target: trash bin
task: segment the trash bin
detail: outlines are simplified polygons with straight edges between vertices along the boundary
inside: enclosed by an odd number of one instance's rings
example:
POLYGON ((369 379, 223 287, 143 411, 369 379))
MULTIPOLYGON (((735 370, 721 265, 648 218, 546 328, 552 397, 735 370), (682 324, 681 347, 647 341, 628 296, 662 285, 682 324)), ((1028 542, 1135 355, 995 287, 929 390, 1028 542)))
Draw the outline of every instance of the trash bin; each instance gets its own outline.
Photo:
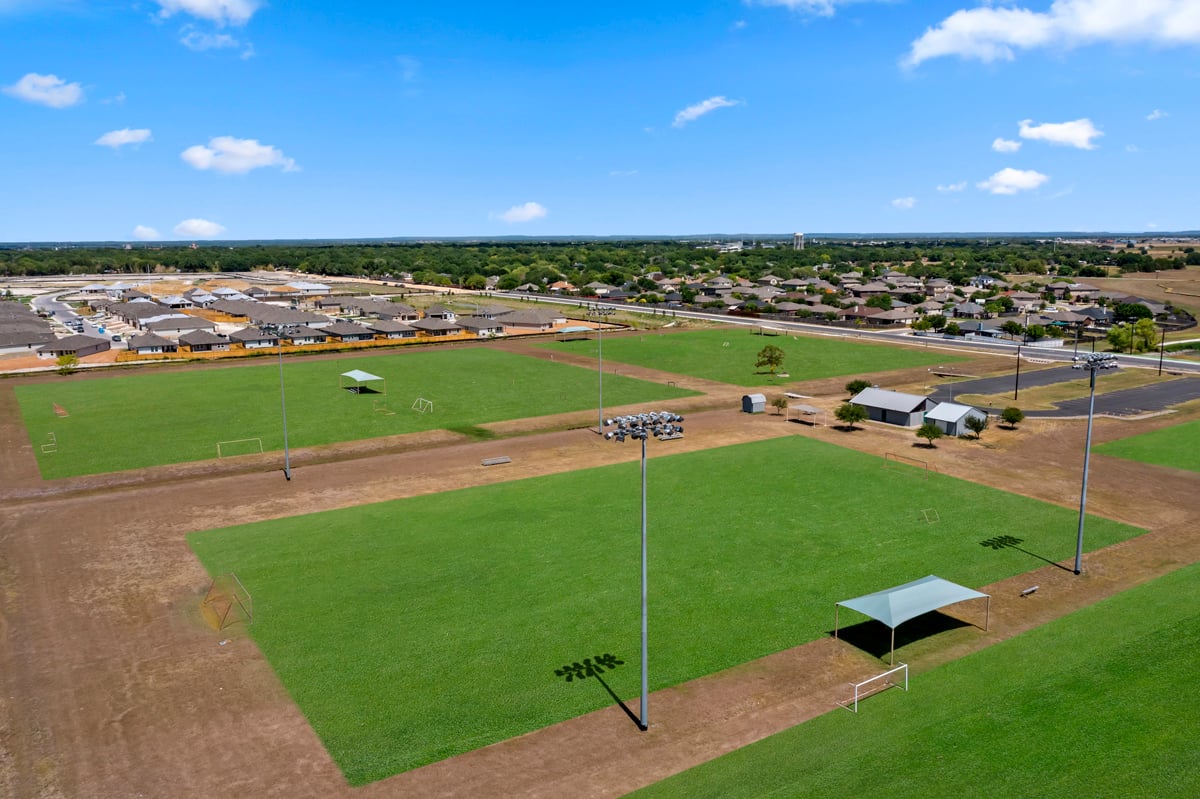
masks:
POLYGON ((766 398, 764 394, 749 394, 742 397, 742 411, 746 413, 764 413, 766 406, 766 398))

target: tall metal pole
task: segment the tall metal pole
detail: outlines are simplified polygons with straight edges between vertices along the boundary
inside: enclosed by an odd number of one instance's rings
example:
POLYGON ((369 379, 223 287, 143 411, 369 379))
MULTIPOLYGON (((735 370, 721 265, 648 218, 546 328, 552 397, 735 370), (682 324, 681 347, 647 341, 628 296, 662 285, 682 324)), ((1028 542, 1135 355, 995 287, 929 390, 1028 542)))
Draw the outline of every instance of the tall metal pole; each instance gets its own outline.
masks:
POLYGON ((1084 526, 1090 458, 1090 447, 1092 432, 1096 375, 1096 371, 1093 367, 1090 371, 1090 393, 1087 429, 1085 443, 1085 457, 1084 462, 1077 536, 1077 546, 1074 567, 1074 574, 1079 575, 1082 570, 1082 555, 1084 526))
POLYGON ((1165 340, 1166 328, 1162 327, 1162 334, 1160 342, 1160 356, 1158 366, 1158 375, 1161 377, 1165 350, 1165 340))
POLYGON ((1082 555, 1087 493, 1094 412, 1094 403, 1097 371, 1110 368, 1116 368, 1118 365, 1116 356, 1106 353, 1083 356, 1076 358, 1072 368, 1079 369, 1088 369, 1090 376, 1090 387, 1083 470, 1074 572, 1078 576, 1082 571, 1082 555))
POLYGON ((285 479, 291 481, 290 458, 288 439, 286 412, 286 407, 283 366, 282 351, 282 339, 277 335, 277 344, 279 368, 281 404, 281 408, 283 423, 283 439, 285 459, 284 468, 285 479))
POLYGON ((598 426, 597 430, 598 434, 603 435, 604 430, 603 401, 603 375, 602 342, 603 316, 599 317, 597 330, 598 338, 598 385, 599 389, 598 408, 598 426))
POLYGON ((648 730, 648 635, 647 610, 648 572, 647 559, 647 519, 646 440, 644 436, 641 440, 641 484, 642 492, 641 515, 641 695, 639 725, 642 731, 648 730))
POLYGON ((1019 344, 1017 349, 1016 364, 1016 370, 1014 386, 1014 392, 1013 396, 1014 402, 1018 398, 1021 356, 1021 344, 1019 344))

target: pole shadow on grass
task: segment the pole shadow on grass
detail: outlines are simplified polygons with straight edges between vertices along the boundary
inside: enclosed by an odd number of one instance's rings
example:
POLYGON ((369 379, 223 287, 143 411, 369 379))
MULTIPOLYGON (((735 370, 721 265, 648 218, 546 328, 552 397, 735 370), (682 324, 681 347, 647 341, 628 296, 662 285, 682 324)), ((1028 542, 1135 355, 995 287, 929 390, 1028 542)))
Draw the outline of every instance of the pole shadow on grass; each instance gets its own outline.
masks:
POLYGON ((583 659, 554 670, 554 676, 561 678, 565 678, 566 682, 584 681, 587 677, 594 677, 606 691, 613 700, 636 725, 641 730, 641 723, 638 717, 616 694, 601 675, 607 670, 611 671, 625 663, 610 652, 605 654, 583 659))
POLYGON ((1064 570, 1071 571, 1071 569, 1059 563, 1032 552, 1020 546, 1023 543, 1024 539, 1009 535, 999 535, 979 542, 981 546, 987 547, 997 551, 1007 548, 1011 548, 1064 570))
MULTIPOLYGON (((952 630, 975 625, 937 611, 930 611, 895 627, 895 647, 897 651, 910 644, 952 630)), ((868 620, 840 628, 836 633, 839 639, 881 660, 887 660, 892 649, 891 629, 885 624, 876 620, 868 620)), ((826 631, 830 636, 834 635, 833 629, 826 631)))

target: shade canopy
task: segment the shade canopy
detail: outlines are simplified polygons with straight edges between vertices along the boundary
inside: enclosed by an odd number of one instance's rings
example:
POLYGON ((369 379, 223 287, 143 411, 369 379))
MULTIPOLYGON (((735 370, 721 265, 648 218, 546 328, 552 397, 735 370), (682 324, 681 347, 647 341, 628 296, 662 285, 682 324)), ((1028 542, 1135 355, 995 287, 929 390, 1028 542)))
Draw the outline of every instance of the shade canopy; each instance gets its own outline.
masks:
POLYGON ((990 613, 990 596, 935 576, 932 575, 888 589, 835 603, 835 638, 838 632, 837 610, 841 607, 846 607, 882 622, 892 629, 891 659, 894 664, 895 629, 899 624, 926 613, 963 601, 975 599, 985 599, 985 623, 981 629, 987 630, 990 613))
POLYGON ((880 621, 892 628, 919 615, 962 601, 990 596, 935 576, 931 575, 902 585, 836 603, 837 605, 850 608, 880 621))
POLYGON ((341 377, 347 378, 355 382, 361 383, 363 382, 383 380, 384 378, 361 370, 355 369, 341 374, 341 377))

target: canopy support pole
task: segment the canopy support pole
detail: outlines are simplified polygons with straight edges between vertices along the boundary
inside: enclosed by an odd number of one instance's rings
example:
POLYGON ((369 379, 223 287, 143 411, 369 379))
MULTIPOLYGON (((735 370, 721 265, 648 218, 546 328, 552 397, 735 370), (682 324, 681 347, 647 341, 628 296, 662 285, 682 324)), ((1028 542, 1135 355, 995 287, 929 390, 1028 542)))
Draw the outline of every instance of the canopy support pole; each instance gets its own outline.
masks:
POLYGON ((894 665, 894 659, 895 637, 895 629, 893 626, 891 629, 891 642, 890 665, 894 665))
POLYGON ((836 641, 838 638, 838 633, 839 625, 838 621, 839 607, 835 602, 835 625, 834 636, 836 641))

